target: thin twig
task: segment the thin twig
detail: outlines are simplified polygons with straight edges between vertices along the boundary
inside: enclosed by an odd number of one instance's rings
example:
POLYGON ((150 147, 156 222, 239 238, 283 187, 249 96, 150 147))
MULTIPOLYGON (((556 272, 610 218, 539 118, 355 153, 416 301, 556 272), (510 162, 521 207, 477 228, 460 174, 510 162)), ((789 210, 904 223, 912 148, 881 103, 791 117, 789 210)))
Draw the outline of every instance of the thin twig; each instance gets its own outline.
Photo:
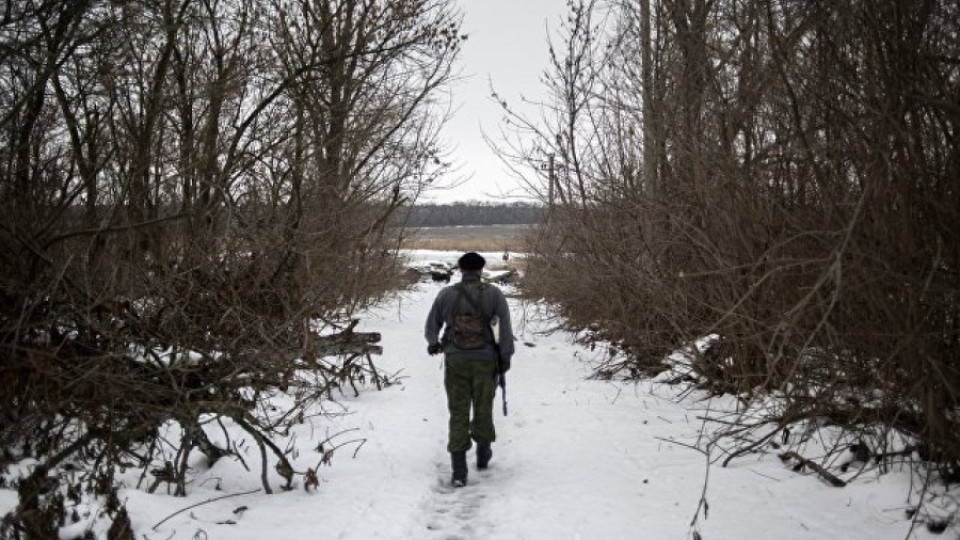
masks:
POLYGON ((262 489, 260 488, 249 491, 215 497, 186 507, 171 514, 153 526, 151 529, 156 531, 158 527, 170 519, 188 510, 213 502, 229 498, 252 494, 260 491, 262 489))
POLYGON ((655 436, 654 439, 673 444, 694 450, 702 454, 706 455, 706 451, 694 445, 689 444, 666 438, 655 436))
POLYGON ((701 508, 703 509, 703 513, 704 519, 707 519, 709 510, 709 504, 707 500, 707 494, 709 483, 709 476, 711 465, 710 450, 712 446, 708 444, 707 449, 702 451, 706 459, 704 476, 702 489, 698 504, 693 517, 690 523, 691 528, 695 527, 698 521, 701 508))

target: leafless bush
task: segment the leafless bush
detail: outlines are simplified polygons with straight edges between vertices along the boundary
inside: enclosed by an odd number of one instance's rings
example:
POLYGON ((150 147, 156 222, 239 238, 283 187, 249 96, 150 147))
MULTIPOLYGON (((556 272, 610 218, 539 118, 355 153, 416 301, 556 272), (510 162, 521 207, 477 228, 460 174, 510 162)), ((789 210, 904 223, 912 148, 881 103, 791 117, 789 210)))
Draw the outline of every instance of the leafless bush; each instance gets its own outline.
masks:
POLYGON ((20 505, 0 535, 47 539, 55 534, 57 508, 63 506, 62 489, 49 487, 51 470, 67 461, 82 463, 100 493, 110 494, 114 467, 131 462, 184 492, 187 459, 197 449, 213 461, 231 452, 212 443, 204 430, 211 417, 233 422, 254 437, 266 464, 269 453, 283 465, 287 459, 272 441, 310 403, 360 379, 384 382, 367 355, 375 346, 352 332, 351 317, 397 285, 396 234, 385 226, 392 211, 414 199, 443 169, 436 137, 443 113, 433 97, 449 77, 460 39, 457 16, 443 0, 254 1, 250 0, 48 1, 8 2, 0 19, 0 403, 0 467, 28 455, 39 460, 31 475, 19 481, 20 505), (173 420, 182 432, 176 459, 157 464, 155 449, 159 427, 173 420), (259 406, 280 388, 295 393, 295 409, 265 416, 259 406))
POLYGON ((752 397, 775 390, 786 401, 757 426, 828 417, 857 435, 880 425, 911 435, 948 481, 960 471, 960 427, 957 423, 960 334, 958 323, 960 201, 958 197, 960 100, 960 13, 955 2, 843 2, 643 0, 576 4, 546 77, 556 99, 541 123, 511 116, 517 137, 510 153, 533 167, 529 187, 551 206, 524 283, 528 294, 556 302, 571 325, 626 350, 607 366, 610 371, 658 369, 665 354, 713 332, 722 338, 696 365, 714 389, 752 397))

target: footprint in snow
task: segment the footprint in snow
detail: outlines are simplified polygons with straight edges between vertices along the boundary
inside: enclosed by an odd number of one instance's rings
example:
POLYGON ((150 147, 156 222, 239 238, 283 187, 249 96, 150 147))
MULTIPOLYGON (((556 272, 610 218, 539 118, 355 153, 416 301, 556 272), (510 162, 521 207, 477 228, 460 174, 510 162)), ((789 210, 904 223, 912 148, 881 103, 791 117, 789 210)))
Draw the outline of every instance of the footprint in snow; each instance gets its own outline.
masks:
POLYGON ((455 488, 450 484, 448 468, 438 462, 437 466, 438 474, 431 488, 432 493, 423 504, 424 516, 423 524, 429 532, 437 535, 430 537, 439 540, 468 540, 481 537, 478 530, 489 528, 491 524, 479 517, 484 514, 481 510, 487 495, 481 489, 488 472, 478 473, 472 470, 467 487, 455 488))

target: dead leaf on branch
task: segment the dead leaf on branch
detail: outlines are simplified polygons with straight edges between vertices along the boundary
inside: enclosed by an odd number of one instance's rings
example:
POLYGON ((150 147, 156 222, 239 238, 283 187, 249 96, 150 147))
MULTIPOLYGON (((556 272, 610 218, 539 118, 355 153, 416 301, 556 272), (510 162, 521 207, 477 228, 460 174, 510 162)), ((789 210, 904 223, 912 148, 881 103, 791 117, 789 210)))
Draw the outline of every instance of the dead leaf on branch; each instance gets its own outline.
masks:
POLYGON ((304 487, 305 491, 309 492, 312 486, 315 492, 319 487, 319 481, 316 472, 313 468, 308 468, 305 474, 304 487))

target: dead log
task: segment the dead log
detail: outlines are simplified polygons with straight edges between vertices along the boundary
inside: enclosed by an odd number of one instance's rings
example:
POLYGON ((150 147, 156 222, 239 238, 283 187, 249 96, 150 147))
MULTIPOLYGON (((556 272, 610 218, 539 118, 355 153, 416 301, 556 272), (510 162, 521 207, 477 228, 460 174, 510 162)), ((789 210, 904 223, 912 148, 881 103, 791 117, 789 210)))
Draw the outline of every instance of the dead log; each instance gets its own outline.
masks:
POLYGON ((359 321, 354 319, 348 328, 337 333, 322 335, 310 332, 306 343, 302 348, 288 349, 282 354, 281 360, 290 361, 302 358, 310 362, 320 358, 333 356, 348 358, 355 356, 383 355, 383 347, 377 344, 381 339, 381 334, 377 332, 356 332, 352 330, 359 321))
POLYGON ((380 355, 383 351, 382 346, 376 345, 381 339, 381 334, 377 332, 355 332, 354 329, 360 321, 354 319, 347 328, 338 333, 326 335, 315 335, 311 341, 313 351, 318 357, 327 356, 341 356, 359 354, 364 355, 375 354, 380 355))
POLYGON ((324 336, 317 336, 313 344, 313 349, 317 356, 341 356, 359 354, 370 354, 381 355, 383 351, 382 346, 376 344, 381 340, 381 334, 377 332, 342 332, 342 333, 324 336))

